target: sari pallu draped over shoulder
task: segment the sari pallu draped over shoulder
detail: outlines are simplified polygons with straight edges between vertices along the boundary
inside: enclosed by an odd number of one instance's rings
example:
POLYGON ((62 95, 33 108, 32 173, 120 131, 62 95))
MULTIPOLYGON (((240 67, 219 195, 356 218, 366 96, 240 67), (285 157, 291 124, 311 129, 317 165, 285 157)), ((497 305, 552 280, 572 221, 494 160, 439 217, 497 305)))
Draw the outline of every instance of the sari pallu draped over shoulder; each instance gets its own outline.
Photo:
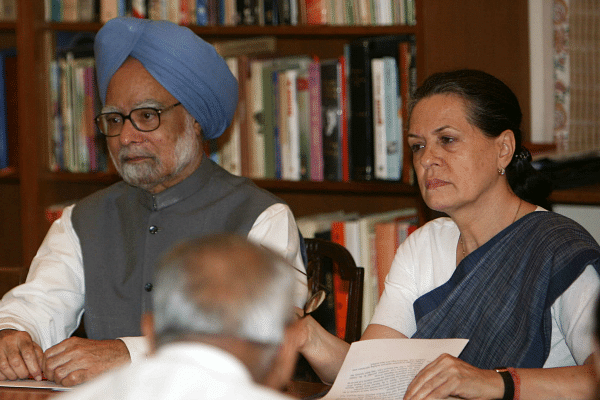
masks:
POLYGON ((523 217, 499 233, 489 241, 466 257, 458 266, 448 282, 417 299, 414 304, 417 328, 414 338, 468 338, 469 342, 460 356, 461 359, 477 367, 488 369, 504 366, 530 368, 542 368, 549 354, 551 342, 551 307, 555 300, 572 284, 588 265, 592 265, 600 273, 600 247, 587 231, 574 221, 553 212, 537 211, 523 217))

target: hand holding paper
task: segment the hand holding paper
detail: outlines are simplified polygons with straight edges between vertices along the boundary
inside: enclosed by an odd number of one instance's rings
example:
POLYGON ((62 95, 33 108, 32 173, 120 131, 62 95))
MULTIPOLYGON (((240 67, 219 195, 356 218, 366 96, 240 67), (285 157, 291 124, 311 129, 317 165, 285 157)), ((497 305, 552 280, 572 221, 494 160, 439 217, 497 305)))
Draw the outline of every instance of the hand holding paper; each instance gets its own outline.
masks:
POLYGON ((351 346, 338 375, 331 389, 324 399, 334 400, 351 399, 355 400, 364 399, 396 400, 403 397, 409 384, 421 369, 436 359, 442 354, 447 353, 454 356, 458 356, 467 343, 468 339, 377 339, 354 342, 351 346))

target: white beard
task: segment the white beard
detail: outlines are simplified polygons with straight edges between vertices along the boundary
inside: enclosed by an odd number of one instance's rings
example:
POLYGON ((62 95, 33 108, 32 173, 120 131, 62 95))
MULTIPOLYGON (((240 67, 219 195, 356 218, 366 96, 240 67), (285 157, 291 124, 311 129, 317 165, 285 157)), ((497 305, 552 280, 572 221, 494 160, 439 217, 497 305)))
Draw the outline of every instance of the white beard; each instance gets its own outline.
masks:
POLYGON ((133 186, 148 190, 178 174, 196 157, 200 149, 200 145, 193 128, 193 118, 186 119, 185 133, 178 138, 173 150, 172 156, 175 161, 175 169, 171 172, 165 171, 162 161, 153 154, 143 150, 131 149, 127 147, 120 148, 117 161, 111 152, 111 157, 118 172, 125 182, 133 186), (150 157, 146 162, 134 164, 123 162, 124 157, 130 157, 132 156, 139 156, 150 157))

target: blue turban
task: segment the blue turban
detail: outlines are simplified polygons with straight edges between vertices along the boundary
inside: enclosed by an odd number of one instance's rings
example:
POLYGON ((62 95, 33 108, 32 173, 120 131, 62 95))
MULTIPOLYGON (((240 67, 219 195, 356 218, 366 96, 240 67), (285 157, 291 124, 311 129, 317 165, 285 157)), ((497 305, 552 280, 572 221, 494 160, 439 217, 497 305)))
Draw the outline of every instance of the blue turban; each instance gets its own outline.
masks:
POLYGON ((202 127, 204 138, 211 139, 220 136, 230 123, 237 107, 238 91, 238 84, 222 57, 217 53, 213 46, 203 40, 189 29, 167 21, 155 21, 144 19, 122 17, 109 20, 96 35, 94 47, 98 85, 101 99, 105 104, 107 88, 113 75, 128 57, 136 58, 154 78, 181 103, 202 127))

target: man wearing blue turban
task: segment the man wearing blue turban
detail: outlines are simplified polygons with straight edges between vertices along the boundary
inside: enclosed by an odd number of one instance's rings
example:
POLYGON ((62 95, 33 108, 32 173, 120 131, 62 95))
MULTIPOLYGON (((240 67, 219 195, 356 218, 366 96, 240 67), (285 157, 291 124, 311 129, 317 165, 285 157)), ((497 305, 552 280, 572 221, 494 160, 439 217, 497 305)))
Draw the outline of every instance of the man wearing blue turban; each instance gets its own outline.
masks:
MULTIPOLYGON (((95 122, 105 136, 112 160, 123 180, 68 207, 50 229, 30 268, 27 282, 8 293, 0 304, 0 379, 41 378, 43 372, 48 379, 66 385, 81 383, 112 367, 144 357, 148 345, 140 330, 141 315, 152 308, 153 270, 155 261, 175 243, 190 237, 222 232, 239 234, 278 252, 300 269, 304 269, 298 232, 291 210, 280 199, 257 187, 248 179, 231 175, 202 154, 202 140, 219 137, 230 123, 237 105, 237 83, 224 61, 211 46, 188 29, 169 22, 119 17, 106 23, 96 36, 95 49, 98 86, 103 107, 95 122), (88 339, 70 337, 82 320, 88 339)), ((301 307, 306 299, 306 278, 298 272, 294 303, 301 307)))

